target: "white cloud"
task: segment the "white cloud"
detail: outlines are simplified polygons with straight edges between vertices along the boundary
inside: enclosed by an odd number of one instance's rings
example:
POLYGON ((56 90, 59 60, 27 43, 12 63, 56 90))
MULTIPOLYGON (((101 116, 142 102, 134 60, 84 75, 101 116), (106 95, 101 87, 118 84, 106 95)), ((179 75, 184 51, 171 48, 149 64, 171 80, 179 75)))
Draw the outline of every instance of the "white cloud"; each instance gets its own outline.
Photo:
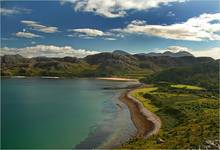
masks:
POLYGON ((146 21, 142 20, 135 20, 131 21, 131 24, 138 25, 142 25, 146 24, 146 21))
POLYGON ((108 37, 106 37, 108 38, 104 38, 104 40, 106 40, 113 41, 117 39, 108 37))
POLYGON ((14 7, 15 8, 1 8, 0 10, 0 14, 6 16, 8 16, 18 14, 27 14, 31 13, 31 9, 22 8, 18 8, 14 7))
POLYGON ((220 13, 215 13, 217 14, 203 14, 198 17, 194 17, 189 19, 185 22, 168 25, 153 25, 143 24, 143 22, 139 23, 136 22, 138 21, 133 21, 124 28, 118 29, 112 29, 112 32, 126 33, 133 34, 142 34, 151 36, 155 36, 168 39, 181 40, 197 41, 210 40, 220 40, 220 34, 219 36, 220 28, 220 13), (211 22, 215 21, 215 23, 211 22))
POLYGON ((86 39, 93 39, 97 37, 102 37, 102 39, 107 40, 116 40, 116 38, 123 38, 124 36, 120 33, 104 32, 100 30, 96 29, 88 28, 81 28, 77 29, 69 29, 66 31, 73 32, 73 34, 69 34, 66 36, 71 37, 78 37, 86 39))
POLYGON ((17 40, 17 38, 11 37, 7 38, 5 37, 1 37, 1 41, 8 41, 17 40))
POLYGON ((41 37, 41 36, 33 33, 27 32, 18 32, 15 34, 17 37, 26 38, 34 38, 41 37))
POLYGON ((67 0, 65 1, 61 1, 61 3, 62 5, 68 2, 72 3, 73 5, 74 10, 77 11, 92 12, 98 15, 111 18, 122 17, 126 15, 127 14, 126 11, 131 10, 148 10, 152 8, 156 8, 161 6, 162 5, 167 5, 171 3, 178 2, 183 2, 187 0, 67 0))
POLYGON ((185 51, 189 52, 190 51, 189 48, 180 46, 169 46, 167 49, 167 50, 175 53, 181 51, 185 51))
POLYGON ((167 14, 168 17, 174 17, 175 15, 175 13, 171 11, 170 10, 167 14))
POLYGON ((48 33, 52 33, 59 32, 57 27, 49 26, 42 25, 35 21, 22 20, 21 23, 22 23, 28 26, 29 27, 31 28, 29 29, 35 30, 41 32, 48 33))
POLYGON ((85 28, 82 28, 78 29, 70 29, 67 31, 72 32, 79 33, 79 35, 83 35, 91 37, 102 36, 106 35, 105 34, 103 31, 95 29, 85 28))
POLYGON ((159 52, 163 52, 167 51, 176 52, 174 53, 181 51, 186 51, 192 54, 197 57, 211 57, 215 59, 220 59, 220 47, 215 47, 207 49, 195 50, 185 47, 179 46, 169 46, 168 48, 161 50, 159 50, 159 52))
POLYGON ((81 58, 86 56, 88 55, 92 55, 98 53, 97 51, 90 51, 82 49, 75 49, 69 46, 59 47, 60 46, 48 45, 36 45, 36 46, 20 48, 11 48, 5 47, 1 48, 1 55, 10 55, 19 54, 23 56, 28 58, 35 57, 63 57, 68 56, 73 57, 77 57, 81 58))

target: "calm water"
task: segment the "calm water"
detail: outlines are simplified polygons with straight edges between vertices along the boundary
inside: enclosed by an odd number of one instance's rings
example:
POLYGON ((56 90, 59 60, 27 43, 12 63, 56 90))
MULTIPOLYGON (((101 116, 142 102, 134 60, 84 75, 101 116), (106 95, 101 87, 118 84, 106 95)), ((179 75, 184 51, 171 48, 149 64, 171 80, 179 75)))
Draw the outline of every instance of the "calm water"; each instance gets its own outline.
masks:
POLYGON ((127 140, 136 130, 130 119, 129 111, 125 105, 118 100, 119 95, 124 90, 107 90, 102 88, 109 87, 116 87, 125 86, 132 83, 122 82, 85 79, 3 79, 1 82, 1 119, 2 148, 98 148, 107 148, 111 146, 115 146, 127 140))

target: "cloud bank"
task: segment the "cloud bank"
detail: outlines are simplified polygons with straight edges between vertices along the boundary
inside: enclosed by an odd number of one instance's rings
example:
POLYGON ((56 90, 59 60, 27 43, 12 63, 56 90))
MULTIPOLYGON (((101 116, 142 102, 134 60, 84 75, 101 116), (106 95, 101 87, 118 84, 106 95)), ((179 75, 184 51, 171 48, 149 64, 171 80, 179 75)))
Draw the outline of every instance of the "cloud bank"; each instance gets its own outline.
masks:
POLYGON ((35 57, 66 57, 64 56, 76 57, 80 58, 84 57, 88 55, 92 55, 100 52, 94 51, 90 51, 82 49, 75 49, 69 46, 65 46, 61 47, 52 45, 37 45, 35 46, 20 48, 13 48, 5 47, 1 48, 1 55, 13 55, 18 54, 28 58, 35 57))
POLYGON ((198 17, 194 17, 189 19, 185 22, 168 25, 151 25, 147 24, 143 21, 139 21, 135 20, 133 21, 124 28, 114 29, 111 30, 114 32, 126 33, 131 34, 141 34, 150 36, 154 36, 167 39, 180 40, 194 41, 213 40, 220 40, 220 33, 219 35, 220 29, 220 13, 212 14, 205 14, 207 13, 203 14, 198 17))
MULTIPOLYGON (((52 45, 35 45, 37 46, 33 46, 21 48, 14 48, 4 47, 0 49, 1 51, 1 55, 12 55, 19 54, 23 56, 28 58, 35 57, 63 57, 67 56, 74 57, 82 58, 86 56, 96 54, 100 52, 96 51, 90 51, 82 49, 75 49, 69 46, 65 46, 61 47, 52 45)), ((164 49, 156 50, 159 52, 171 51, 174 52, 185 51, 189 52, 195 56, 198 57, 211 57, 215 59, 220 59, 220 47, 214 47, 209 49, 199 50, 194 50, 186 47, 180 46, 170 46, 164 49)))
POLYGON ((187 0, 65 0, 60 2, 62 3, 60 4, 64 4, 68 2, 73 4, 73 7, 75 11, 91 12, 96 14, 102 16, 110 18, 122 17, 126 15, 128 10, 139 10, 137 11, 144 10, 148 10, 152 8, 156 8, 161 6, 162 5, 166 5, 177 2, 183 2, 187 0))

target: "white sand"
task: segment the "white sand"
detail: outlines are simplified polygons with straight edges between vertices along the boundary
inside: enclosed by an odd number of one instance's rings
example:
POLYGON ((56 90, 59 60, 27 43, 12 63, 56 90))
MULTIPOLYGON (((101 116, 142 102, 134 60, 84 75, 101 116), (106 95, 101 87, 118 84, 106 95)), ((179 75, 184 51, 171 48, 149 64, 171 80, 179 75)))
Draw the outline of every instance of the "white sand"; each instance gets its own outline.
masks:
POLYGON ((139 81, 136 79, 130 79, 126 78, 112 77, 99 77, 95 79, 105 80, 109 80, 122 81, 139 81))

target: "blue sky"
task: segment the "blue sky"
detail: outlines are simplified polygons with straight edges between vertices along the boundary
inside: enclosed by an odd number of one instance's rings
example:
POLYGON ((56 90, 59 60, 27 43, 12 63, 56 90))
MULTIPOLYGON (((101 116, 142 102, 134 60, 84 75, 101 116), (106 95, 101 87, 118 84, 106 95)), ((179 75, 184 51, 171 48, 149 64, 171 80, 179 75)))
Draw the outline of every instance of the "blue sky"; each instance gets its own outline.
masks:
MULTIPOLYGON (((25 48, 32 47, 34 52, 28 51, 29 57, 37 55, 38 48, 50 50, 49 45, 59 49, 59 53, 62 53, 62 47, 65 54, 57 56, 61 56, 69 54, 74 57, 76 51, 81 50, 76 53, 84 52, 82 56, 86 55, 87 49, 89 55, 97 52, 110 51, 118 49, 124 50, 133 53, 146 53, 154 51, 156 52, 168 50, 174 51, 185 50, 192 52, 195 56, 209 56, 219 58, 216 54, 220 51, 220 16, 219 12, 220 8, 219 0, 137 0, 127 0, 126 1, 119 0, 114 4, 115 0, 70 0, 66 1, 1 1, 1 50, 3 54, 12 54, 21 52, 25 53, 25 48), (65 50, 65 46, 74 52, 74 54, 65 50)), ((42 53, 41 55, 48 56, 42 53)), ((56 56, 55 54, 50 56, 56 56)))

